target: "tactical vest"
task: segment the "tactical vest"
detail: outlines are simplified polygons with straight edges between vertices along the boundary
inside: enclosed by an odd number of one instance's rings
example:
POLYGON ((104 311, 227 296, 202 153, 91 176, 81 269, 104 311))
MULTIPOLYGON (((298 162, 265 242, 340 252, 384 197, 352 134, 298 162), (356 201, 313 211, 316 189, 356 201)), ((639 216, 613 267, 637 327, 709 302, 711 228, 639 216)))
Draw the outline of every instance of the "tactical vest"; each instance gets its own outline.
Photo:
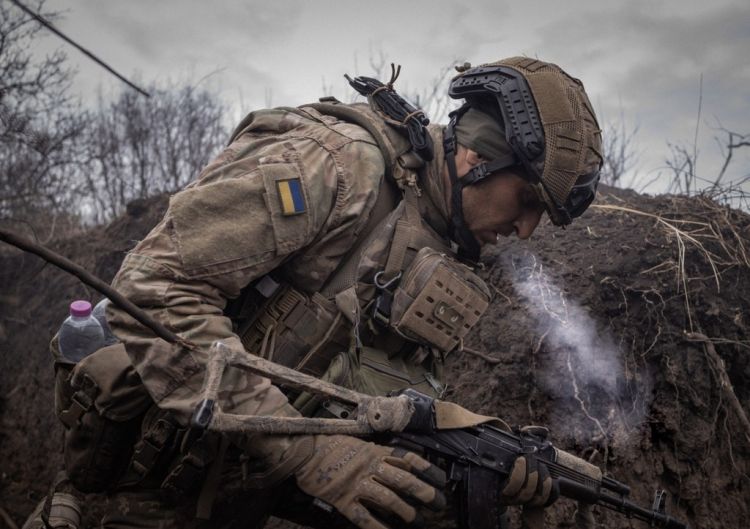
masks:
MULTIPOLYGON (((487 307, 489 299, 488 287, 467 267, 455 260, 449 242, 429 227, 419 214, 418 175, 424 164, 398 129, 366 105, 344 105, 330 101, 288 110, 325 124, 336 118, 362 126, 375 138, 385 159, 386 173, 368 221, 353 247, 318 292, 312 293, 284 277, 283 269, 255 281, 225 309, 248 351, 365 393, 382 395, 408 386, 436 397, 443 393, 442 371, 445 355, 456 348, 487 307)), ((66 427, 65 446, 66 468, 72 481, 82 491, 98 492, 124 486, 150 486, 183 495, 200 487, 218 452, 219 436, 207 435, 192 440, 193 431, 180 427, 168 412, 153 406, 121 343, 96 352, 75 367, 63 364, 54 340, 51 349, 57 361, 56 412, 66 427)), ((347 410, 307 394, 287 394, 302 414, 343 417, 347 410)), ((235 138, 248 126, 247 121, 235 131, 235 138)))
MULTIPOLYGON (((287 110, 326 125, 333 118, 361 126, 373 136, 385 160, 386 173, 369 219, 357 242, 318 292, 311 295, 279 273, 263 277, 245 289, 240 297, 228 306, 227 311, 246 349, 282 364, 368 394, 379 395, 408 387, 439 397, 444 392, 443 367, 445 355, 456 348, 487 307, 490 297, 486 285, 466 266, 455 260, 450 241, 434 231, 420 216, 419 174, 426 164, 413 150, 401 127, 375 108, 365 104, 345 105, 328 98, 316 104, 287 110)), ((335 413, 335 405, 325 402, 326 411, 320 409, 319 402, 306 394, 298 395, 288 392, 290 398, 305 415, 335 413)), ((240 135, 245 129, 241 123, 234 135, 240 135)))

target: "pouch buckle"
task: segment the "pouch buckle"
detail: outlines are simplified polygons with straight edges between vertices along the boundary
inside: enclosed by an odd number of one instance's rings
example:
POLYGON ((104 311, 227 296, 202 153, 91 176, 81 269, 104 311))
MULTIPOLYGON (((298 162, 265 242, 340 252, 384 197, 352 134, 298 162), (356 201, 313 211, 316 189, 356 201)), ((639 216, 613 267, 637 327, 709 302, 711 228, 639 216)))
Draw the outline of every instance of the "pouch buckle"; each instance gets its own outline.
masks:
POLYGON ((70 407, 60 413, 60 419, 68 429, 73 428, 78 422, 83 414, 89 411, 94 406, 94 399, 84 390, 77 390, 72 396, 70 400, 70 407))
POLYGON ((388 326, 390 320, 391 310, 394 295, 393 290, 402 276, 402 272, 400 270, 397 275, 390 279, 382 279, 386 271, 383 270, 375 274, 373 282, 379 292, 373 301, 372 310, 372 318, 383 326, 388 326))

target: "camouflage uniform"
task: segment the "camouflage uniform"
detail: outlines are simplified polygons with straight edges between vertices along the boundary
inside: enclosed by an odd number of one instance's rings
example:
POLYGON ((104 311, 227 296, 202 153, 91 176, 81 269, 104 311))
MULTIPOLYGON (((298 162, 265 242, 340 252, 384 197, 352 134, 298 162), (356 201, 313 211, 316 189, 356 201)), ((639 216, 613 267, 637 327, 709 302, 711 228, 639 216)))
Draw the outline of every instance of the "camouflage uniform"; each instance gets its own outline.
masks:
MULTIPOLYGON (((436 151, 430 165, 423 162, 431 153, 422 128, 415 130, 417 112, 392 98, 378 102, 375 95, 391 88, 360 78, 352 83, 374 106, 354 107, 331 102, 255 112, 242 122, 228 148, 202 172, 197 181, 172 198, 166 217, 126 258, 113 286, 167 327, 200 346, 190 352, 156 338, 117 307, 108 309, 108 322, 121 341, 57 372, 56 409, 66 428, 66 469, 71 481, 82 491, 112 490, 102 526, 184 527, 208 525, 208 505, 215 506, 210 525, 259 524, 282 498, 285 517, 310 515, 309 502, 295 513, 295 482, 302 488, 306 478, 276 483, 296 469, 279 470, 293 448, 312 439, 207 434, 187 427, 204 382, 210 345, 218 339, 237 352, 244 350, 373 395, 409 386, 434 396, 441 394, 440 374, 445 353, 455 349, 489 304, 488 287, 465 266, 450 258, 456 248, 447 237, 460 243, 465 255, 478 256, 478 244, 463 218, 462 189, 513 163, 523 162, 529 182, 554 223, 565 226, 593 201, 601 162, 600 131, 581 83, 554 65, 518 57, 463 71, 453 80, 448 94, 466 100, 445 129, 445 154, 440 126, 429 129, 436 151), (461 115, 471 130, 470 108, 484 111, 490 98, 489 116, 500 110, 509 126, 504 135, 496 126, 478 136, 498 147, 483 154, 484 142, 475 151, 486 158, 459 178, 456 167, 455 138, 462 133, 461 115), (259 461, 270 454, 282 461, 273 469, 283 475, 271 486, 259 461), (452 207, 446 204, 444 165, 451 180, 452 207)), ((262 378, 232 368, 225 373, 218 396, 223 412, 252 415, 343 414, 308 395, 284 391, 262 378)), ((534 478, 524 463, 525 487, 506 503, 540 505, 548 499, 552 480, 534 478)), ((372 484, 376 474, 358 468, 352 475, 372 484)), ((371 464, 387 449, 370 443, 364 454, 377 454, 371 464)), ((352 505, 334 503, 339 512, 351 512, 352 505)), ((320 444, 330 448, 335 443, 325 437, 320 444)), ((342 436, 346 443, 368 444, 342 436)), ((347 476, 337 486, 349 487, 347 476)))
MULTIPOLYGON (((380 192, 394 192, 384 180, 385 161, 374 139, 364 128, 321 114, 310 107, 256 111, 245 120, 243 130, 188 188, 172 197, 166 217, 127 256, 112 285, 163 324, 206 350, 217 339, 236 349, 244 347, 225 311, 227 301, 236 298, 254 281, 273 271, 297 290, 327 309, 346 306, 346 300, 334 299, 336 292, 320 295, 328 280, 360 241, 380 192), (290 202, 290 185, 296 194, 290 202)), ((126 344, 129 357, 155 403, 185 425, 196 404, 208 359, 205 353, 188 353, 156 338, 119 308, 112 306, 107 316, 114 333, 126 344)), ((103 525, 112 527, 200 525, 195 515, 196 492, 177 501, 148 480, 136 489, 111 495, 103 525)), ((246 414, 297 414, 280 389, 261 377, 230 369, 224 376, 220 397, 224 411, 246 414)), ((229 449, 211 524, 228 524, 242 515, 244 526, 268 511, 268 491, 245 492, 240 469, 241 450, 229 449)), ((423 195, 418 204, 424 232, 420 245, 431 239, 440 251, 450 251, 446 223, 447 211, 442 188, 442 127, 431 128, 437 153, 434 160, 422 170, 423 195)), ((403 206, 383 218, 362 251, 356 273, 356 294, 372 297, 374 272, 385 267, 391 238, 403 206)), ((385 346, 391 351, 404 347, 404 339, 375 332, 362 341, 378 362, 385 346)), ((431 363, 438 369, 442 358, 427 358, 412 346, 410 360, 396 359, 399 365, 431 363)), ((235 439, 236 445, 247 446, 248 440, 235 439)), ((343 327, 350 335, 351 323, 343 327)))

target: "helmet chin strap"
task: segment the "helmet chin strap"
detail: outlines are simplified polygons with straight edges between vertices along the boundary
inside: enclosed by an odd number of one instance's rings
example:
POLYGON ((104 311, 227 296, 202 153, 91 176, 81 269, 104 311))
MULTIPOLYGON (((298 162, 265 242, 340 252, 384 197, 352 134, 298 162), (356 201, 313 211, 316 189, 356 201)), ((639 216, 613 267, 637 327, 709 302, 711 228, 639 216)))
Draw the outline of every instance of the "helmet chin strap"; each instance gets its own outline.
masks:
POLYGON ((459 245, 459 256, 472 261, 479 261, 480 247, 479 243, 466 225, 463 213, 462 192, 465 185, 462 179, 458 178, 455 158, 456 150, 455 124, 460 116, 469 107, 463 107, 451 113, 450 122, 444 132, 444 151, 451 183, 451 217, 450 221, 453 240, 459 245))

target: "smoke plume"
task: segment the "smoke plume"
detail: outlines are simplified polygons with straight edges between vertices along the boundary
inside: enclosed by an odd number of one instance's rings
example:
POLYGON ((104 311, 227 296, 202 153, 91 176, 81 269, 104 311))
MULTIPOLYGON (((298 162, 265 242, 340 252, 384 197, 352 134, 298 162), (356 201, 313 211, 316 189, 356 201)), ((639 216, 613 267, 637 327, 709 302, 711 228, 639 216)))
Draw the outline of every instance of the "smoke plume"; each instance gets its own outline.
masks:
POLYGON ((601 320, 578 303, 554 280, 541 261, 533 254, 507 256, 503 264, 506 276, 511 279, 516 293, 536 323, 537 332, 551 358, 547 361, 537 362, 535 376, 539 388, 561 407, 568 405, 565 423, 571 435, 580 432, 580 427, 592 432, 596 437, 624 442, 629 437, 628 432, 643 420, 645 409, 643 395, 648 394, 644 376, 636 376, 627 365, 627 357, 614 342, 607 329, 602 329, 601 320), (580 410, 578 417, 584 421, 573 421, 569 415, 571 398, 580 410))

